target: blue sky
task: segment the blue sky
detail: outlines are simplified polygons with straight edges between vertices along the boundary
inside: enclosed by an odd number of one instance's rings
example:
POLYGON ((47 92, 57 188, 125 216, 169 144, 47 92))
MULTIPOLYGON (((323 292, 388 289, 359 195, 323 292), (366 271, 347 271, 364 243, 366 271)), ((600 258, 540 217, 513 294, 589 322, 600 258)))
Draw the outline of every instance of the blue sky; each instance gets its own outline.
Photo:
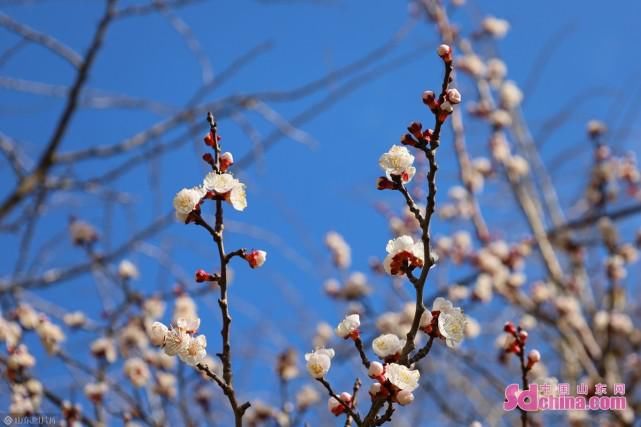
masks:
MULTIPOLYGON (((314 119, 300 126, 317 142, 311 148, 285 138, 239 175, 248 185, 249 208, 241 214, 227 209, 227 219, 235 221, 226 240, 229 250, 241 246, 265 248, 270 253, 265 269, 250 271, 238 264, 231 298, 243 301, 236 314, 235 343, 242 342, 241 333, 256 332, 267 315, 279 328, 274 332, 304 348, 312 333, 300 330, 322 319, 335 324, 342 310, 323 296, 322 283, 332 273, 322 242, 327 230, 339 230, 352 245, 355 269, 367 270, 369 256, 382 256, 389 235, 385 220, 372 208, 379 200, 401 207, 399 195, 378 193, 374 187, 378 156, 396 142, 410 120, 432 121, 420 100, 421 91, 438 86, 442 69, 433 49, 439 43, 432 28, 419 21, 395 50, 378 63, 413 52, 413 57, 353 91, 314 119), (283 301, 314 307, 299 322, 291 319, 301 313, 283 308, 283 301), (260 228, 269 241, 257 237, 248 224, 260 228)), ((543 145, 543 157, 556 160, 553 178, 559 183, 565 207, 574 203, 584 180, 566 178, 589 167, 590 156, 584 130, 587 119, 598 117, 622 132, 613 144, 616 151, 638 150, 637 102, 641 85, 635 78, 641 67, 638 56, 640 3, 615 1, 609 6, 594 0, 572 4, 555 1, 522 2, 498 1, 477 2, 451 16, 467 30, 487 13, 510 20, 512 27, 506 39, 498 43, 498 50, 509 66, 509 77, 526 88, 525 112, 535 136, 542 122, 570 105, 571 117, 543 145), (545 55, 544 66, 532 70, 545 55), (578 95, 582 101, 567 104, 578 95)), ((230 94, 292 89, 347 64, 386 42, 409 19, 406 3, 386 1, 268 2, 226 0, 199 4, 179 10, 178 15, 189 24, 210 59, 215 75, 241 54, 266 41, 272 46, 206 99, 213 100, 230 94)), ((183 107, 201 82, 201 69, 180 38, 160 15, 118 21, 112 28, 89 81, 90 88, 154 100, 175 108, 183 107)), ((111 244, 116 244, 169 208, 175 191, 199 183, 206 169, 199 158, 205 148, 198 142, 207 129, 203 119, 202 131, 189 143, 149 167, 143 165, 117 181, 114 188, 130 193, 134 202, 130 209, 115 209, 111 244), (158 180, 160 193, 149 193, 149 180, 158 180)), ((103 2, 61 0, 35 2, 28 6, 3 6, 3 11, 15 19, 53 35, 82 53, 86 47, 103 2)), ((33 96, 0 89, 0 131, 20 141, 24 151, 35 157, 46 141, 62 105, 59 98, 33 96)), ((133 110, 83 110, 76 116, 61 148, 62 153, 91 145, 116 143, 161 120, 162 116, 133 110)), ((72 81, 71 67, 37 47, 30 45, 0 68, 0 76, 64 85, 72 81)), ((209 237, 195 227, 175 224, 152 243, 172 242, 171 257, 188 274, 214 263, 209 237)), ((36 247, 61 232, 72 214, 102 226, 106 210, 94 199, 76 195, 55 196, 56 209, 45 213, 36 232, 36 247)), ((88 276, 41 293, 73 310, 84 307, 97 296, 88 276)), ((174 283, 151 259, 140 253, 132 255, 143 271, 137 286, 145 291, 174 283)), ((229 118, 219 123, 224 148, 233 152, 238 159, 251 150, 251 141, 229 118)), ((442 143, 439 178, 440 201, 458 175, 446 132, 442 143)), ((490 227, 513 214, 503 188, 493 185, 483 197, 496 208, 489 219, 490 227)), ((338 81, 315 95, 295 102, 268 104, 288 119, 341 86, 338 81)), ((483 126, 468 120, 468 146, 473 155, 487 152, 483 126)), ((64 242, 45 266, 68 265, 81 259, 80 252, 64 242)), ((218 317, 210 301, 201 305, 205 334, 217 336, 218 317)), ((0 261, 2 275, 13 271, 15 238, 1 236, 6 252, 0 261)), ((76 171, 83 177, 95 176, 126 158, 108 162, 87 162, 76 171)), ((524 236, 526 229, 515 223, 513 229, 494 230, 512 240, 524 236)), ((280 346, 270 334, 258 339, 267 356, 280 346)), ((273 129, 255 114, 247 117, 263 136, 273 129)), ((0 169, 2 196, 10 189, 10 169, 0 169)), ((17 39, 0 31, 0 52, 14 44, 17 39)), ((458 227, 436 221, 433 233, 445 234, 458 227)), ((468 81, 458 84, 464 97, 473 95, 468 81)), ((385 282, 379 278, 374 282, 384 294, 385 282)), ((260 381, 266 393, 273 383, 260 381)), ((85 344, 70 340, 82 351, 85 344)))

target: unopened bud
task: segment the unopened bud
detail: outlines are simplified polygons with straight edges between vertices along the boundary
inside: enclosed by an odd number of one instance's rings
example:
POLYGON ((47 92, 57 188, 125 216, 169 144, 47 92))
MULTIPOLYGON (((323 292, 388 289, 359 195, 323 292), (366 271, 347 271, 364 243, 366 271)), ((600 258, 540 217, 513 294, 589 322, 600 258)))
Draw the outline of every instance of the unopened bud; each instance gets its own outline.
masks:
POLYGON ((422 95, 422 100, 424 104, 428 106, 431 110, 435 110, 438 108, 438 104, 435 93, 433 91, 427 90, 429 91, 424 91, 422 95))
POLYGON ((397 401, 400 405, 404 406, 409 404, 413 402, 414 398, 414 397, 413 393, 407 390, 402 390, 397 393, 396 398, 397 401))
POLYGON ((377 188, 378 190, 397 189, 398 185, 394 182, 385 177, 379 177, 377 180, 377 188))
POLYGON ((372 361, 368 369, 368 375, 372 378, 376 378, 382 376, 384 372, 384 367, 381 363, 376 361, 372 361))
POLYGON ((446 63, 448 63, 452 61, 452 50, 450 46, 446 44, 442 44, 437 48, 437 52, 438 56, 442 58, 446 63))
POLYGON ((447 90, 446 95, 447 100, 452 104, 459 104, 461 101, 461 96, 460 92, 456 89, 452 88, 447 90))
POLYGON ((535 349, 532 349, 528 354, 527 358, 528 364, 528 368, 532 368, 532 366, 541 360, 541 355, 539 351, 535 349))
POLYGON ((513 323, 509 321, 505 323, 503 330, 507 333, 514 335, 516 333, 516 329, 513 323))
POLYGON ((233 156, 231 152, 226 152, 221 155, 219 159, 220 165, 220 170, 221 172, 225 172, 234 162, 233 156))
POLYGON ((249 252, 244 255, 245 260, 248 262, 251 268, 256 268, 260 267, 265 263, 267 254, 265 251, 259 250, 254 250, 249 252))

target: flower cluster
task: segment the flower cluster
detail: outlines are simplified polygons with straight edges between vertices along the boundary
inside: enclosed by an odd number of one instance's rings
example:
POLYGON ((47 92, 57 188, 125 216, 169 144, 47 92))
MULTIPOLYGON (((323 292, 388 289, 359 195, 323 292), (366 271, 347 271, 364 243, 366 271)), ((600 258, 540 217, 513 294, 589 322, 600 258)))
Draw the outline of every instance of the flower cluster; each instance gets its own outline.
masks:
POLYGON ((161 322, 154 322, 151 328, 150 337, 152 344, 162 347, 165 353, 169 356, 178 356, 181 360, 190 365, 194 366, 201 362, 207 355, 206 350, 207 343, 205 335, 200 335, 196 336, 195 334, 200 325, 200 318, 192 319, 180 318, 169 328, 161 322))

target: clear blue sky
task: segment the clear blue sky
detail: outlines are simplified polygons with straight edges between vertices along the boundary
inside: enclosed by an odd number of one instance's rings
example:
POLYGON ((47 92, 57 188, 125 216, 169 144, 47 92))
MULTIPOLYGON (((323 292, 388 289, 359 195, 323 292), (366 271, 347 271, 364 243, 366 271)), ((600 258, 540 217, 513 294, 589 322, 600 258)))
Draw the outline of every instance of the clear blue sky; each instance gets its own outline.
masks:
MULTIPOLYGON (((322 114, 300 127, 318 142, 312 148, 284 138, 258 162, 239 174, 248 186, 249 207, 243 214, 227 209, 227 219, 264 229, 269 241, 239 233, 248 227, 231 227, 227 243, 229 250, 241 246, 266 248, 270 256, 263 270, 249 271, 240 264, 230 297, 244 304, 236 313, 235 344, 244 340, 239 333, 254 331, 268 315, 279 328, 273 332, 301 346, 308 345, 312 326, 319 319, 337 323, 342 311, 323 296, 322 282, 331 272, 322 242, 327 230, 339 230, 352 245, 355 269, 367 270, 369 256, 383 256, 388 235, 385 220, 373 210, 373 203, 384 200, 400 208, 401 198, 374 190, 378 156, 396 142, 410 120, 432 121, 420 101, 421 91, 437 86, 442 71, 433 49, 439 43, 431 27, 420 21, 388 58, 426 47, 412 59, 350 93, 322 114), (299 311, 282 308, 292 302, 313 307, 301 320, 299 311)), ((630 1, 604 3, 599 1, 545 2, 483 1, 453 15, 453 20, 469 24, 489 13, 510 20, 512 27, 507 38, 499 43, 499 50, 509 67, 509 77, 521 85, 531 82, 524 109, 535 136, 540 125, 578 96, 570 118, 544 145, 543 156, 551 160, 566 152, 553 171, 567 206, 575 201, 583 181, 566 178, 587 169, 590 157, 584 135, 585 122, 592 117, 604 119, 611 127, 625 131, 613 144, 616 150, 638 150, 637 101, 641 92, 639 51, 641 3, 630 1), (532 70, 546 48, 548 57, 543 68, 532 70)), ((409 18, 405 2, 379 1, 258 2, 225 0, 207 2, 179 10, 178 15, 192 27, 217 73, 246 50, 268 41, 273 46, 210 96, 211 100, 230 94, 292 89, 353 61, 388 40, 409 18)), ((183 106, 201 82, 201 70, 181 39, 161 16, 126 19, 113 25, 88 83, 89 88, 152 99, 176 108, 183 106)), ((116 210, 111 243, 116 244, 169 208, 175 191, 199 183, 205 170, 198 158, 204 147, 198 143, 207 128, 203 120, 202 132, 190 143, 157 163, 158 177, 145 165, 117 181, 116 189, 129 192, 136 201, 131 210, 116 210), (148 192, 150 179, 159 179, 160 199, 148 192)), ((25 6, 3 6, 4 13, 41 31, 48 32, 83 53, 102 8, 102 1, 48 0, 25 6)), ((0 88, 0 130, 21 142, 23 150, 35 157, 46 141, 62 106, 60 98, 29 96, 0 88)), ((161 115, 129 110, 84 110, 77 115, 63 143, 62 152, 92 145, 116 143, 162 119, 161 115)), ((72 81, 71 67, 37 47, 30 45, 0 68, 0 76, 64 85, 72 81)), ((176 224, 153 243, 172 242, 171 256, 188 274, 214 262, 208 236, 195 227, 176 224)), ((101 226, 106 215, 101 203, 76 195, 55 196, 56 210, 46 213, 37 230, 36 244, 42 244, 65 228, 67 216, 73 214, 101 226)), ((83 277, 42 293, 70 309, 81 309, 97 298, 89 277, 83 277)), ((143 291, 172 285, 172 280, 144 254, 133 254, 143 273, 137 284, 143 291)), ((240 158, 252 148, 249 140, 234 122, 222 119, 220 126, 224 147, 240 158)), ((447 133, 441 144, 440 201, 457 175, 447 133)), ((488 188, 486 198, 496 205, 489 227, 512 214, 502 188, 488 188)), ((211 300, 200 305, 204 332, 211 336, 211 353, 216 345, 218 317, 211 300)), ((327 89, 299 102, 269 104, 288 119, 329 93, 327 89)), ((486 153, 486 141, 480 125, 468 121, 468 145, 475 156, 486 153)), ((81 254, 65 242, 44 267, 77 263, 81 254)), ((3 236, 2 275, 13 271, 15 238, 3 236)), ((119 162, 87 163, 77 171, 83 177, 93 176, 119 162)), ((266 356, 281 345, 267 334, 256 339, 266 356)), ((9 168, 0 169, 1 195, 12 186, 9 168)), ((264 136, 272 129, 254 113, 248 117, 264 136)), ((0 52, 14 44, 17 39, 0 30, 0 52)), ((436 221, 434 233, 448 233, 453 227, 436 221)), ((460 83, 463 98, 472 94, 469 84, 460 83)), ((70 339, 80 352, 87 341, 70 339)), ((265 394, 274 383, 262 380, 265 394)), ((385 289, 384 280, 376 279, 379 291, 385 289)))

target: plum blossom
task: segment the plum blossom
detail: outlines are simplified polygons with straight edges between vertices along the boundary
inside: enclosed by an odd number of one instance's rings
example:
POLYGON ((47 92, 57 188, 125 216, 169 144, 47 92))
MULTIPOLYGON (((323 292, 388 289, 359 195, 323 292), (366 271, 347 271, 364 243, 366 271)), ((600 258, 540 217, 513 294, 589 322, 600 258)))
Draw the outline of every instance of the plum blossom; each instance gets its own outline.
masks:
POLYGON ((136 357, 126 360, 123 368, 125 374, 131 382, 135 387, 141 387, 148 383, 150 378, 150 372, 149 368, 147 364, 143 359, 136 357))
POLYGON ((415 390, 419 385, 420 373, 418 370, 413 370, 403 365, 392 363, 386 365, 386 377, 390 382, 392 384, 399 389, 411 392, 415 390))
POLYGON ((205 195, 205 191, 200 187, 194 187, 192 188, 184 188, 176 194, 173 200, 173 204, 175 211, 176 218, 181 221, 185 221, 191 212, 196 209, 201 200, 205 195))
POLYGON ((125 259, 126 260, 122 260, 118 267, 118 274, 121 279, 126 280, 135 279, 139 277, 139 271, 135 264, 130 261, 125 259))
POLYGON ((339 268, 344 269, 350 266, 351 262, 351 249, 349 245, 345 240, 342 235, 334 231, 329 231, 325 237, 325 243, 329 250, 331 251, 334 264, 339 268))
POLYGON ((205 191, 210 192, 222 197, 231 203, 235 210, 241 211, 245 209, 247 205, 246 196, 245 185, 228 173, 217 173, 212 171, 206 175, 203 181, 203 186, 205 191))
POLYGON ((459 307, 454 307, 451 302, 441 297, 439 297, 434 301, 432 311, 438 311, 438 330, 442 337, 445 338, 447 346, 452 348, 458 346, 463 339, 465 334, 465 328, 466 318, 459 307))
POLYGON ((416 168, 412 166, 414 161, 414 157, 405 146, 393 145, 387 153, 385 153, 380 157, 379 162, 380 167, 384 170, 388 179, 392 180, 392 176, 399 176, 404 183, 409 182, 415 174, 416 168))
POLYGON ((383 265, 386 272, 392 275, 401 275, 405 273, 406 263, 410 270, 414 267, 422 267, 424 263, 424 249, 423 242, 419 240, 415 242, 411 236, 405 235, 389 241, 386 248, 388 254, 385 259, 383 265))
POLYGON ((189 365, 194 366, 201 362, 207 355, 206 350, 207 343, 205 335, 200 335, 196 337, 190 337, 187 345, 184 351, 180 352, 178 355, 181 360, 189 365))
POLYGON ((497 18, 493 16, 488 16, 483 20, 482 25, 483 30, 490 35, 495 38, 502 38, 506 35, 509 30, 510 26, 509 22, 503 19, 497 18))
POLYGON ((338 325, 335 330, 337 335, 342 338, 346 339, 350 337, 358 337, 358 333, 360 325, 360 316, 357 314, 352 314, 345 317, 338 325))
POLYGON ((334 350, 330 348, 319 348, 310 353, 305 354, 305 359, 307 362, 307 369, 310 375, 314 378, 319 379, 325 376, 331 367, 331 360, 335 354, 334 350))
POLYGON ((402 349, 405 344, 405 341, 398 338, 398 336, 393 334, 383 334, 373 340, 372 345, 373 350, 379 357, 384 358, 398 354, 402 349))
POLYGON ((152 344, 158 346, 162 346, 168 333, 168 329, 167 326, 160 322, 154 322, 151 327, 149 334, 152 344))

